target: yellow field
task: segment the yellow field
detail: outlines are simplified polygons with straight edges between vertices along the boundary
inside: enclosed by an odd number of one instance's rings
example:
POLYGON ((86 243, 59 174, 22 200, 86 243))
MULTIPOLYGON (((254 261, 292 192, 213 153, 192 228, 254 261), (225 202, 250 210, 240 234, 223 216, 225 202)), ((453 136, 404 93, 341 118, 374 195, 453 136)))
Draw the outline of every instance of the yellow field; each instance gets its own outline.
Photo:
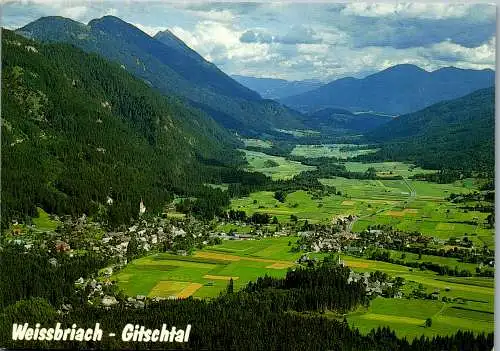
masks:
POLYGON ((409 324, 416 325, 421 325, 425 322, 424 320, 410 317, 399 316, 393 315, 387 315, 371 313, 366 314, 359 317, 363 319, 382 321, 387 322, 392 322, 409 324))
POLYGON ((199 289, 203 286, 202 284, 198 283, 190 283, 189 286, 185 287, 181 292, 176 295, 179 298, 186 298, 192 295, 199 289))
POLYGON ((226 276, 208 275, 204 275, 203 278, 209 279, 220 280, 224 280, 229 281, 230 279, 237 280, 240 278, 236 276, 230 277, 232 276, 226 276))
POLYGON ((344 259, 345 264, 349 267, 358 268, 366 268, 370 267, 370 265, 369 263, 353 261, 348 260, 344 259))
POLYGON ((266 267, 266 268, 279 269, 284 269, 292 267, 294 265, 291 263, 275 263, 266 267))
POLYGON ((385 212, 385 214, 393 217, 401 217, 405 215, 404 211, 397 211, 392 210, 385 212))
POLYGON ((168 281, 161 281, 157 283, 149 293, 149 297, 162 297, 166 298, 172 296, 176 296, 191 284, 190 282, 171 281, 167 280, 168 281))
POLYGON ((455 227, 456 226, 452 223, 439 223, 436 225, 436 229, 439 230, 453 230, 455 227))
POLYGON ((357 202, 350 200, 344 200, 341 204, 341 205, 346 206, 352 206, 357 202))
POLYGON ((277 260, 267 259, 248 257, 244 257, 233 255, 220 253, 199 251, 195 253, 194 257, 206 258, 211 259, 215 259, 233 261, 237 261, 244 260, 258 262, 263 262, 275 264, 280 264, 289 265, 292 263, 285 261, 281 261, 277 260))

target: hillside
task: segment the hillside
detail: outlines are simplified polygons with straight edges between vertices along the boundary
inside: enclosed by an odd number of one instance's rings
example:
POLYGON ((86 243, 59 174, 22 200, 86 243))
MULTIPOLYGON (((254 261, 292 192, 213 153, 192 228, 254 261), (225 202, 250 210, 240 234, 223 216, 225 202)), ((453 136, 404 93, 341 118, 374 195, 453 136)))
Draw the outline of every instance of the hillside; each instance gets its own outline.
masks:
POLYGON ((428 72, 414 65, 405 64, 394 66, 361 79, 351 78, 345 78, 333 81, 319 88, 306 93, 289 97, 281 100, 284 104, 302 111, 310 112, 329 107, 344 108, 355 112, 360 111, 364 112, 369 111, 394 115, 398 115, 417 111, 440 101, 458 98, 479 89, 493 86, 495 78, 495 72, 491 70, 467 70, 450 67, 440 69, 432 72, 428 72))
POLYGON ((4 29, 2 35, 2 223, 4 227, 12 219, 22 220, 36 214, 36 205, 50 213, 79 215, 84 213, 103 217, 114 223, 123 222, 137 215, 139 202, 142 197, 149 210, 160 209, 175 193, 196 195, 206 190, 200 185, 217 176, 217 168, 242 163, 242 158, 233 151, 240 143, 204 113, 158 93, 114 63, 65 44, 42 44, 24 38, 4 29), (114 204, 105 207, 109 196, 114 204), (216 162, 219 166, 208 166, 216 162))
POLYGON ((237 131, 242 134, 253 135, 271 131, 278 127, 301 128, 300 115, 273 101, 262 100, 257 93, 243 86, 222 72, 214 65, 206 61, 172 34, 163 32, 158 35, 156 40, 132 25, 112 15, 90 21, 87 25, 61 17, 43 17, 17 30, 23 36, 40 40, 70 43, 88 52, 94 52, 120 64, 128 71, 144 80, 151 86, 165 94, 178 96, 209 113, 212 117, 225 127, 237 131))
POLYGON ((347 110, 331 108, 326 108, 314 112, 308 115, 304 122, 308 128, 315 130, 321 130, 322 132, 337 133, 364 133, 380 126, 392 120, 393 118, 389 116, 373 114, 374 113, 357 113, 355 114, 347 110))
POLYGON ((485 170, 492 171, 494 167, 494 147, 495 109, 494 105, 495 95, 494 87, 476 91, 466 96, 456 99, 438 103, 420 111, 395 118, 386 124, 370 132, 366 136, 371 141, 386 143, 379 155, 385 158, 414 160, 423 166, 433 169, 447 168, 452 169, 464 169, 480 171, 485 170))
POLYGON ((319 81, 313 80, 291 81, 282 79, 250 77, 239 75, 233 75, 231 77, 243 85, 259 93, 263 98, 272 99, 282 99, 290 96, 304 93, 320 87, 323 84, 319 81))

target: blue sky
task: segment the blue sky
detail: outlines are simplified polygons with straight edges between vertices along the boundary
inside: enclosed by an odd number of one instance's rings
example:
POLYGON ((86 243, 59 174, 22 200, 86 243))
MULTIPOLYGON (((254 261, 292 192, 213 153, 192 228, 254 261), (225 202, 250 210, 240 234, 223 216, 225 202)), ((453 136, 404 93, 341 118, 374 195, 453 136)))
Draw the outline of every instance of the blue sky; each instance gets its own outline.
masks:
POLYGON ((431 71, 446 66, 480 69, 495 67, 495 37, 496 27, 495 6, 482 4, 408 3, 277 3, 237 3, 150 1, 125 0, 121 1, 35 0, 7 1, 3 5, 2 26, 12 29, 20 27, 42 16, 59 15, 85 23, 92 19, 114 14, 151 35, 161 30, 169 29, 208 60, 214 63, 227 73, 263 77, 273 77, 291 80, 316 79, 327 81, 348 76, 361 77, 399 63, 411 63, 431 71))

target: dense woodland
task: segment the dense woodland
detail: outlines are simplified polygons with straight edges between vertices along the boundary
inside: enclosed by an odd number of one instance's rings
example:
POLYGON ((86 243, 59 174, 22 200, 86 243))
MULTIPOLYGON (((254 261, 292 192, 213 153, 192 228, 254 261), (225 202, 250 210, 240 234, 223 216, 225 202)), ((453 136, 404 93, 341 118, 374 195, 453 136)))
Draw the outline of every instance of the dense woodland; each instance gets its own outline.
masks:
POLYGON ((3 30, 2 118, 2 180, 2 228, 7 227, 12 220, 25 221, 36 214, 36 206, 40 206, 50 213, 80 215, 84 213, 95 216, 114 225, 138 216, 138 205, 141 197, 149 210, 158 211, 177 194, 199 197, 204 199, 199 205, 202 212, 214 213, 212 206, 226 205, 228 201, 221 191, 203 186, 203 182, 218 181, 222 175, 231 174, 244 158, 233 149, 239 142, 204 113, 155 92, 121 68, 95 55, 90 55, 64 44, 43 45, 3 30), (104 206, 108 196, 113 200, 112 206, 104 206))

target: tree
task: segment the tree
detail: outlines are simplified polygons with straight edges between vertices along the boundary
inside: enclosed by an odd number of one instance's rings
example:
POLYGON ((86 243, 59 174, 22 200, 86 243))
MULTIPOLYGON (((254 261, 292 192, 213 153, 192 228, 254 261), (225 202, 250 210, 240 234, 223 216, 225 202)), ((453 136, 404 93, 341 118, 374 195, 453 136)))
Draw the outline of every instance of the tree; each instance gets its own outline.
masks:
POLYGON ((431 327, 432 325, 432 320, 431 318, 427 318, 425 322, 425 327, 431 327))
POLYGON ((228 284, 227 288, 227 292, 228 294, 232 294, 234 291, 234 283, 232 278, 231 278, 228 284))
POLYGON ((279 201, 279 202, 284 203, 287 195, 284 191, 280 190, 279 190, 274 193, 274 198, 279 201))
POLYGON ((493 228, 495 220, 495 218, 494 213, 490 213, 487 217, 486 219, 488 224, 490 228, 493 228))

